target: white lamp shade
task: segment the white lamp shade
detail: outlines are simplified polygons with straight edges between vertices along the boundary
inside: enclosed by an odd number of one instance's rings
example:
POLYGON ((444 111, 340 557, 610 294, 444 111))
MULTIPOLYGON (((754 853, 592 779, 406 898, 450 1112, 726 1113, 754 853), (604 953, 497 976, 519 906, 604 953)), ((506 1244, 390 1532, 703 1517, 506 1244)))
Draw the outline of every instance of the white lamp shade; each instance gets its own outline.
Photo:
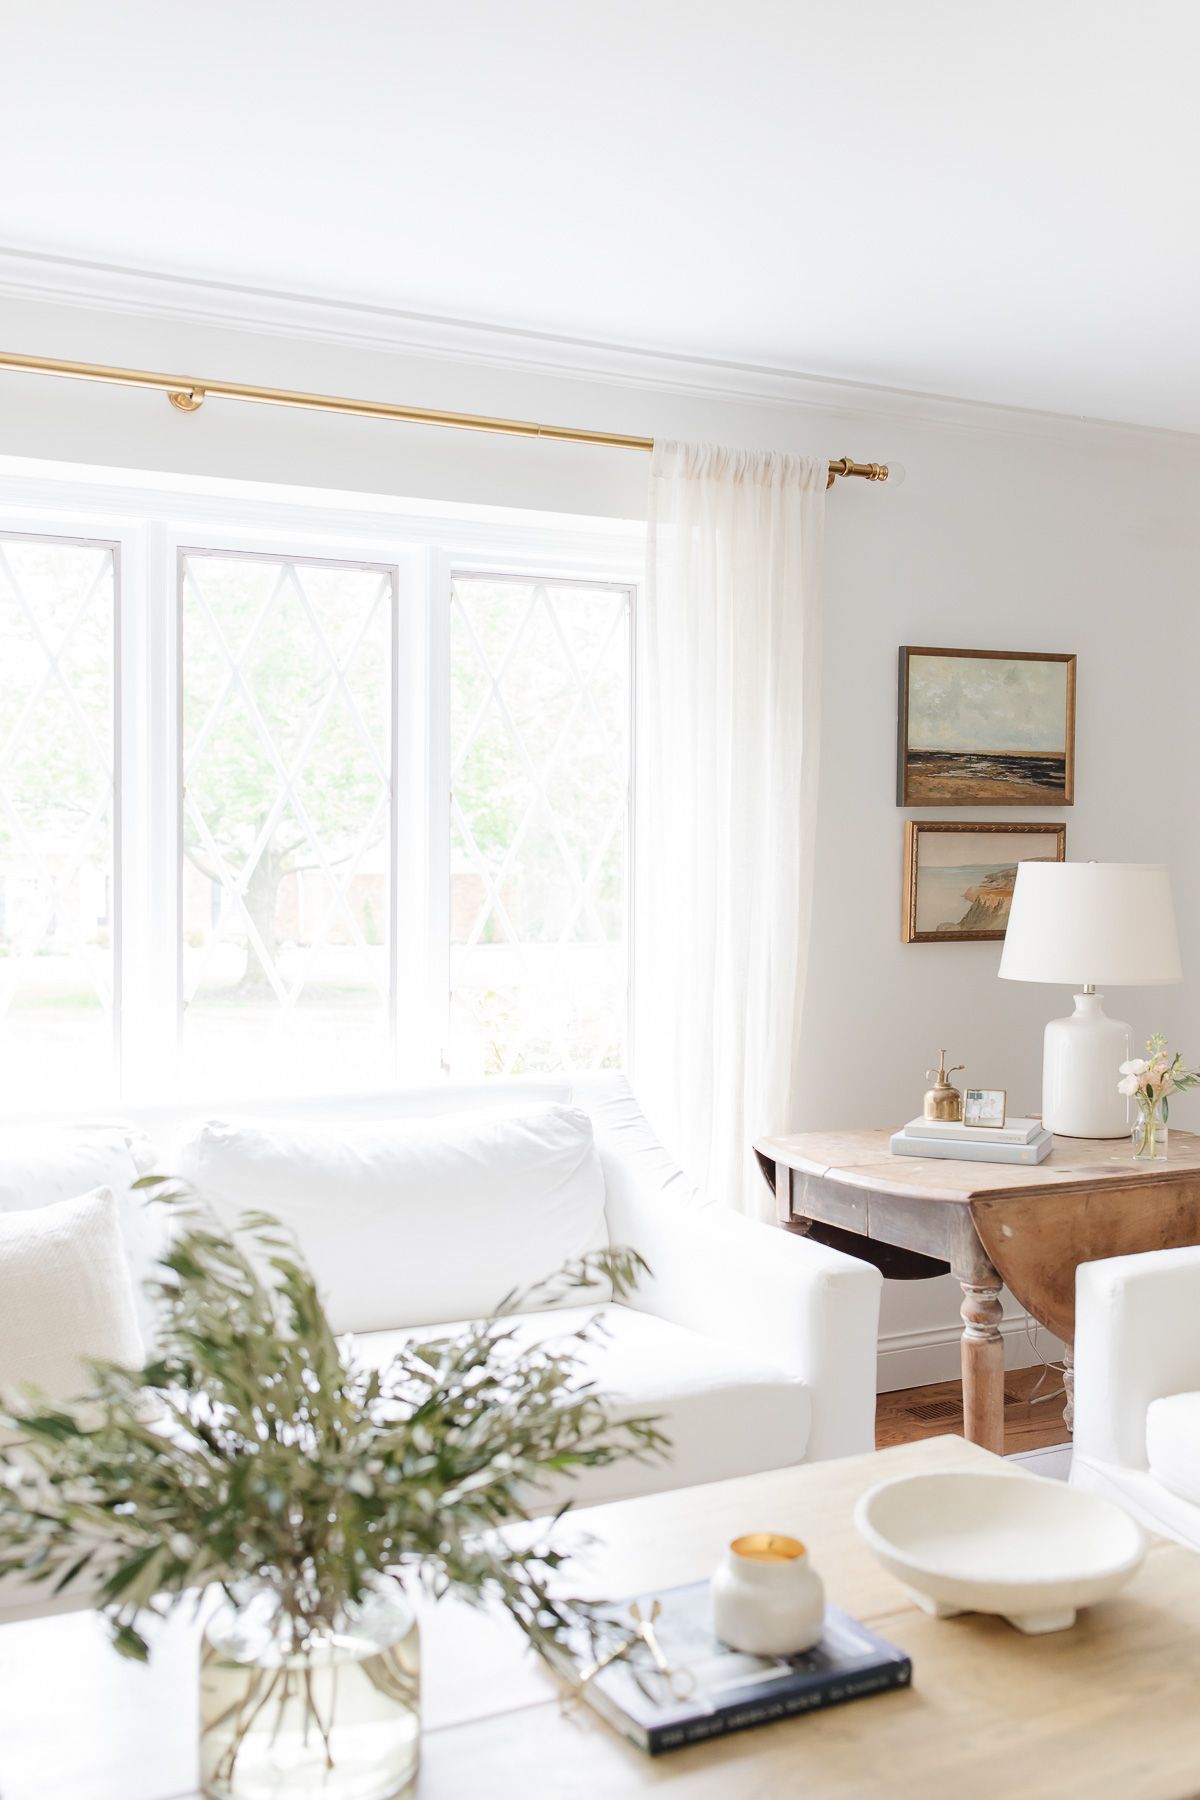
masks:
POLYGON ((1183 978, 1169 875, 1166 866, 1092 862, 1062 863, 1030 861, 1019 864, 999 973, 1002 978, 1049 983, 1146 986, 1171 984, 1183 978))

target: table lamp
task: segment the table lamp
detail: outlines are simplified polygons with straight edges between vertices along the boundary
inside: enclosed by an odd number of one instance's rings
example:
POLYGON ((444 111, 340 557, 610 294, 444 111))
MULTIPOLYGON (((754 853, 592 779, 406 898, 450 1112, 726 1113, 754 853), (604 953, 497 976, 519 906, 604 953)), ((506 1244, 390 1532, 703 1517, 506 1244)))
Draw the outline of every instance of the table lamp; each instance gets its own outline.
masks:
POLYGON ((1050 1021, 1044 1035, 1042 1123, 1055 1134, 1083 1138, 1123 1137, 1130 1129, 1127 1099, 1118 1093, 1119 1065, 1132 1056, 1130 1026, 1108 1017, 1096 987, 1167 985, 1183 979, 1168 871, 1165 866, 1093 862, 1063 863, 1028 861, 1019 864, 999 973, 1005 979, 1078 985, 1073 1016, 1050 1021))

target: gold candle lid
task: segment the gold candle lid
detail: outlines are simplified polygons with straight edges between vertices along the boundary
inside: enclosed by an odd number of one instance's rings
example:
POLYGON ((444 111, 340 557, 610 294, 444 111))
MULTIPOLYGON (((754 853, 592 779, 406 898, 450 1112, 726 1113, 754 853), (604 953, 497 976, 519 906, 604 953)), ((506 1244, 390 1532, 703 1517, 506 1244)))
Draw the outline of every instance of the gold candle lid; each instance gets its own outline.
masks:
POLYGON ((801 1541, 789 1535, 769 1532, 757 1532, 738 1537, 730 1543, 730 1548, 733 1553, 751 1560, 762 1562, 784 1563, 794 1561, 806 1554, 806 1547, 801 1541))

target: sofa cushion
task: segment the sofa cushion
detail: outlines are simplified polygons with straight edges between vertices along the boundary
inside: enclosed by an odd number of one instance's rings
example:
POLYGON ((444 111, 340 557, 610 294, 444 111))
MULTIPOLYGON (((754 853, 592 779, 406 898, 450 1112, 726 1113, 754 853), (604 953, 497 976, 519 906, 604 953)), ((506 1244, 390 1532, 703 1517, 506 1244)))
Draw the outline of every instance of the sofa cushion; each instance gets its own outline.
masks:
POLYGON ((1196 1505, 1200 1505, 1200 1392, 1185 1392, 1153 1400, 1148 1409, 1146 1427, 1146 1451, 1150 1472, 1169 1492, 1196 1505))
POLYGON ((143 1335, 151 1334, 155 1308, 144 1287, 157 1272, 157 1260, 165 1244, 164 1209, 146 1197, 145 1191, 132 1192, 132 1183, 153 1166, 154 1151, 146 1138, 132 1126, 106 1125, 0 1127, 0 1217, 8 1212, 31 1210, 84 1194, 102 1186, 111 1189, 116 1201, 120 1228, 133 1281, 137 1314, 143 1335))
POLYGON ((587 1113, 567 1106, 542 1106, 515 1116, 476 1114, 323 1126, 206 1123, 181 1147, 176 1166, 228 1225, 249 1208, 273 1212, 293 1231, 319 1283, 334 1330, 362 1332, 403 1324, 422 1325, 487 1314, 509 1293, 544 1280, 565 1262, 607 1245, 603 1178, 587 1113))
MULTIPOLYGON (((615 1417, 656 1415, 672 1447, 665 1458, 642 1463, 629 1458, 605 1468, 582 1469, 574 1477, 555 1477, 529 1498, 530 1511, 549 1512, 568 1501, 585 1506, 787 1466, 804 1460, 811 1418, 810 1394, 804 1383, 751 1354, 622 1304, 519 1315, 515 1319, 517 1345, 530 1346, 565 1337, 595 1315, 602 1329, 590 1341, 570 1347, 579 1359, 578 1384, 591 1383, 612 1399, 615 1417)), ((407 1341, 424 1334, 395 1329, 355 1338, 357 1353, 372 1366, 383 1367, 407 1341)))
POLYGON ((0 1212, 0 1391, 10 1392, 29 1383, 57 1401, 77 1398, 92 1387, 88 1360, 105 1360, 137 1367, 143 1358, 130 1272, 121 1237, 118 1206, 111 1189, 103 1188, 76 1198, 56 1201, 33 1210, 0 1212))

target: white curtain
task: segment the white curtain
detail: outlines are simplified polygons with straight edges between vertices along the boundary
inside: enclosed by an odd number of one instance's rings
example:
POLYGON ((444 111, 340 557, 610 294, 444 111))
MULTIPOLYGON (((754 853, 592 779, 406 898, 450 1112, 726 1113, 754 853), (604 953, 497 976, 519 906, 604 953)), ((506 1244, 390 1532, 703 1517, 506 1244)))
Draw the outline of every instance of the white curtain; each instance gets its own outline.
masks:
POLYGON ((795 454, 734 451, 706 444, 656 444, 651 463, 647 589, 638 622, 638 753, 633 1072, 647 1111, 673 1154, 710 1197, 760 1217, 772 1217, 771 1197, 750 1149, 757 1134, 797 1129, 794 1065, 806 971, 812 894, 819 714, 820 580, 827 465, 795 454))

